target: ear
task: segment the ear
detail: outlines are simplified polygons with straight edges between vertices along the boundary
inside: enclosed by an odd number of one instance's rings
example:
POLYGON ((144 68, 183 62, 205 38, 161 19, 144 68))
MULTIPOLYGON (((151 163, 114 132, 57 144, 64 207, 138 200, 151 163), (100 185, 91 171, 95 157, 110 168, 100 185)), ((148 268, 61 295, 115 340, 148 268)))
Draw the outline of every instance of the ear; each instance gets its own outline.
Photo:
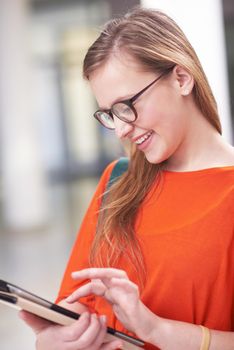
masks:
POLYGON ((190 94, 193 88, 194 84, 194 79, 192 75, 185 69, 182 67, 178 65, 176 65, 173 70, 173 74, 175 79, 176 79, 177 85, 179 87, 181 95, 184 96, 186 96, 190 94))

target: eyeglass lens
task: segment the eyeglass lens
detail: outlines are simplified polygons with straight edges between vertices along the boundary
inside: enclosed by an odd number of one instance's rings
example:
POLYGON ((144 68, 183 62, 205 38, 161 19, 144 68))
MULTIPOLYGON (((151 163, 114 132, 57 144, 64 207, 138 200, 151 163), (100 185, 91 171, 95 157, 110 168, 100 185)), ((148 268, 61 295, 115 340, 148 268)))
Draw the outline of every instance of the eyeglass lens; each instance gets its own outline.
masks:
POLYGON ((99 111, 95 113, 95 118, 104 126, 109 129, 115 129, 115 126, 113 118, 108 112, 103 111, 99 111))

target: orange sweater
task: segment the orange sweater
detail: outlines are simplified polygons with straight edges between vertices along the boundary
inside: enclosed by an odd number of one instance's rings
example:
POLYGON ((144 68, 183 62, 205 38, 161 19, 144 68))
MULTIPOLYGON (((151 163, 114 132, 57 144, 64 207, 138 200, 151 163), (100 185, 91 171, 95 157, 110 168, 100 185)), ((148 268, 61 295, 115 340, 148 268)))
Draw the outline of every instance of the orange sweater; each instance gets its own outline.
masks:
MULTIPOLYGON (((146 262, 147 274, 147 281, 141 296, 142 301, 157 315, 165 318, 197 324, 202 324, 212 329, 228 331, 234 331, 234 166, 219 168, 215 168, 189 172, 163 172, 163 187, 159 197, 153 188, 139 209, 135 229, 140 238, 142 250, 146 262)), ((114 161, 105 170, 82 224, 63 278, 57 302, 70 294, 84 282, 73 281, 70 276, 72 271, 83 269, 89 266, 88 261, 89 252, 97 221, 97 211, 100 205, 100 196, 104 190, 114 165, 114 161)), ((109 305, 99 297, 90 296, 81 300, 87 305, 101 314, 106 314, 109 326, 114 327, 121 331, 126 331, 116 319, 109 305)), ((125 264, 125 270, 132 281, 137 282, 134 270, 129 264, 125 264)), ((149 345, 146 349, 157 349, 149 345)))

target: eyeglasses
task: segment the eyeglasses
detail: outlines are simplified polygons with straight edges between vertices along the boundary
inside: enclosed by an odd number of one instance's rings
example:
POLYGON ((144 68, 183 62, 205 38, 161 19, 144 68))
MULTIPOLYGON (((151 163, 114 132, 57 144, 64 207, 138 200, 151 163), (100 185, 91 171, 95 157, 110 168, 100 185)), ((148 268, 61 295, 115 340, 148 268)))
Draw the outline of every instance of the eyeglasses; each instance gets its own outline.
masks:
POLYGON ((93 116, 105 127, 113 130, 115 129, 114 116, 127 123, 132 123, 136 121, 137 117, 138 117, 137 112, 133 104, 141 95, 161 78, 167 74, 168 74, 168 72, 164 73, 159 76, 148 85, 135 95, 132 98, 121 101, 114 103, 110 109, 102 110, 97 110, 94 114, 93 116))

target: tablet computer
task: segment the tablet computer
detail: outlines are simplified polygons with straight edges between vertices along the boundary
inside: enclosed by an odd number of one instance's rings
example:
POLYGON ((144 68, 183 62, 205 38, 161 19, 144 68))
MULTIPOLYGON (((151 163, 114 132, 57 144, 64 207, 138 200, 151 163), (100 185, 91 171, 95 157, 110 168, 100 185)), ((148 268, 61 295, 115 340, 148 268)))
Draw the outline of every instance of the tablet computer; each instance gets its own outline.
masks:
MULTIPOLYGON (((58 305, 48 301, 13 284, 7 282, 3 280, 0 280, 0 302, 12 307, 30 312, 34 314, 57 324, 64 325, 69 325, 76 320, 81 316, 77 313, 76 313, 58 305)), ((135 350, 140 349, 144 346, 144 342, 139 339, 135 338, 124 333, 118 331, 110 327, 107 327, 107 335, 105 340, 109 341, 115 337, 120 338, 123 343, 123 348, 127 350, 135 350)))

